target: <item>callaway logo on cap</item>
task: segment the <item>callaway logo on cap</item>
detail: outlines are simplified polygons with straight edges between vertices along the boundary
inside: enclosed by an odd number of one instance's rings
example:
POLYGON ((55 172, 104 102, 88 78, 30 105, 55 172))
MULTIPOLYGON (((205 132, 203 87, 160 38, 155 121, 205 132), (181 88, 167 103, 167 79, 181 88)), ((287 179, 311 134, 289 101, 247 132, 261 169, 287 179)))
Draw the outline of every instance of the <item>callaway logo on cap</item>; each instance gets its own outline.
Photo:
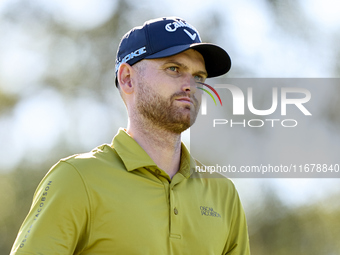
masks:
POLYGON ((182 52, 189 49, 194 49, 202 55, 205 61, 206 70, 208 74, 208 78, 218 76, 227 73, 231 66, 231 61, 227 52, 220 47, 216 45, 208 43, 202 43, 198 31, 192 26, 181 18, 175 17, 167 17, 146 21, 143 26, 135 27, 125 34, 122 39, 118 48, 116 60, 116 65, 115 69, 116 75, 119 68, 122 63, 127 63, 132 65, 143 59, 153 59, 171 56, 182 52))

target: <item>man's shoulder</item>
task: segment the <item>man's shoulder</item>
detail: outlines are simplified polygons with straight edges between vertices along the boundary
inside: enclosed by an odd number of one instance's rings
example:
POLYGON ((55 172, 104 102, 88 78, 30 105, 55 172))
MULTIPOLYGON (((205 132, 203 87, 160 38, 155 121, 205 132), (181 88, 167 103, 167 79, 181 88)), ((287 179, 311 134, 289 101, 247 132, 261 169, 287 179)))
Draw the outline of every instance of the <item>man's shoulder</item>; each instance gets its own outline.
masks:
POLYGON ((219 189, 220 188, 222 188, 230 190, 235 190, 235 186, 232 180, 226 176, 218 172, 214 171, 215 172, 209 171, 208 172, 208 167, 201 162, 195 158, 194 157, 196 167, 193 172, 191 177, 194 178, 198 178, 204 180, 205 183, 215 186, 219 189))
POLYGON ((70 156, 65 158, 60 159, 60 160, 57 164, 65 163, 71 166, 79 171, 85 171, 88 169, 94 169, 98 170, 100 168, 111 167, 121 167, 123 163, 118 155, 114 149, 108 144, 104 144, 95 148, 89 152, 76 154, 70 156))

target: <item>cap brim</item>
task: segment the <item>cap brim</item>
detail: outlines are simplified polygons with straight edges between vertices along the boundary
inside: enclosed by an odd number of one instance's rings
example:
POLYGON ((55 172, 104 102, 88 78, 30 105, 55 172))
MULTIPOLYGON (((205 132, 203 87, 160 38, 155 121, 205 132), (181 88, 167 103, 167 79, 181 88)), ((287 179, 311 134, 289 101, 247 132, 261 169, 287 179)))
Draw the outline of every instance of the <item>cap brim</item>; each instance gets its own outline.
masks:
POLYGON ((200 53, 204 57, 206 70, 208 74, 208 78, 210 78, 222 75, 226 73, 230 70, 231 66, 231 60, 228 54, 225 50, 218 46, 214 44, 206 43, 194 43, 196 44, 180 45, 174 46, 161 51, 144 58, 147 59, 153 59, 166 57, 174 55, 182 52, 189 49, 194 49, 200 53))

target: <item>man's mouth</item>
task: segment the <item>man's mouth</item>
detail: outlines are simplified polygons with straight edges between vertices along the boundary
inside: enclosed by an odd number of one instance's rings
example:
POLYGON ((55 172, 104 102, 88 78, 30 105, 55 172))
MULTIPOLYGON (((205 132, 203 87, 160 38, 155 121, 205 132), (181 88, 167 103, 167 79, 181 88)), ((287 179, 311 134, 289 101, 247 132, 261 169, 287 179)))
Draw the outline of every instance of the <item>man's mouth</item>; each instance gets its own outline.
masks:
POLYGON ((180 101, 181 102, 193 104, 192 100, 188 97, 183 97, 175 99, 176 101, 180 101))

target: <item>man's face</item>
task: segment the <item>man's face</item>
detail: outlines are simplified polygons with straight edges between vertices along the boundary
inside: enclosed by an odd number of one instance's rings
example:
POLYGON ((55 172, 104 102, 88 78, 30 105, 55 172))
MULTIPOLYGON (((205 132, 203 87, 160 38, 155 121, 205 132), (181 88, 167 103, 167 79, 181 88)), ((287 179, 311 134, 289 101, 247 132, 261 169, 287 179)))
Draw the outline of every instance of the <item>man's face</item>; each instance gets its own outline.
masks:
POLYGON ((176 55, 160 59, 144 60, 138 64, 138 85, 136 89, 136 105, 137 113, 140 114, 154 125, 165 130, 177 133, 181 133, 192 125, 195 121, 200 107, 201 99, 201 94, 200 90, 196 88, 198 86, 197 82, 204 82, 207 76, 204 60, 201 54, 191 49, 176 55))

